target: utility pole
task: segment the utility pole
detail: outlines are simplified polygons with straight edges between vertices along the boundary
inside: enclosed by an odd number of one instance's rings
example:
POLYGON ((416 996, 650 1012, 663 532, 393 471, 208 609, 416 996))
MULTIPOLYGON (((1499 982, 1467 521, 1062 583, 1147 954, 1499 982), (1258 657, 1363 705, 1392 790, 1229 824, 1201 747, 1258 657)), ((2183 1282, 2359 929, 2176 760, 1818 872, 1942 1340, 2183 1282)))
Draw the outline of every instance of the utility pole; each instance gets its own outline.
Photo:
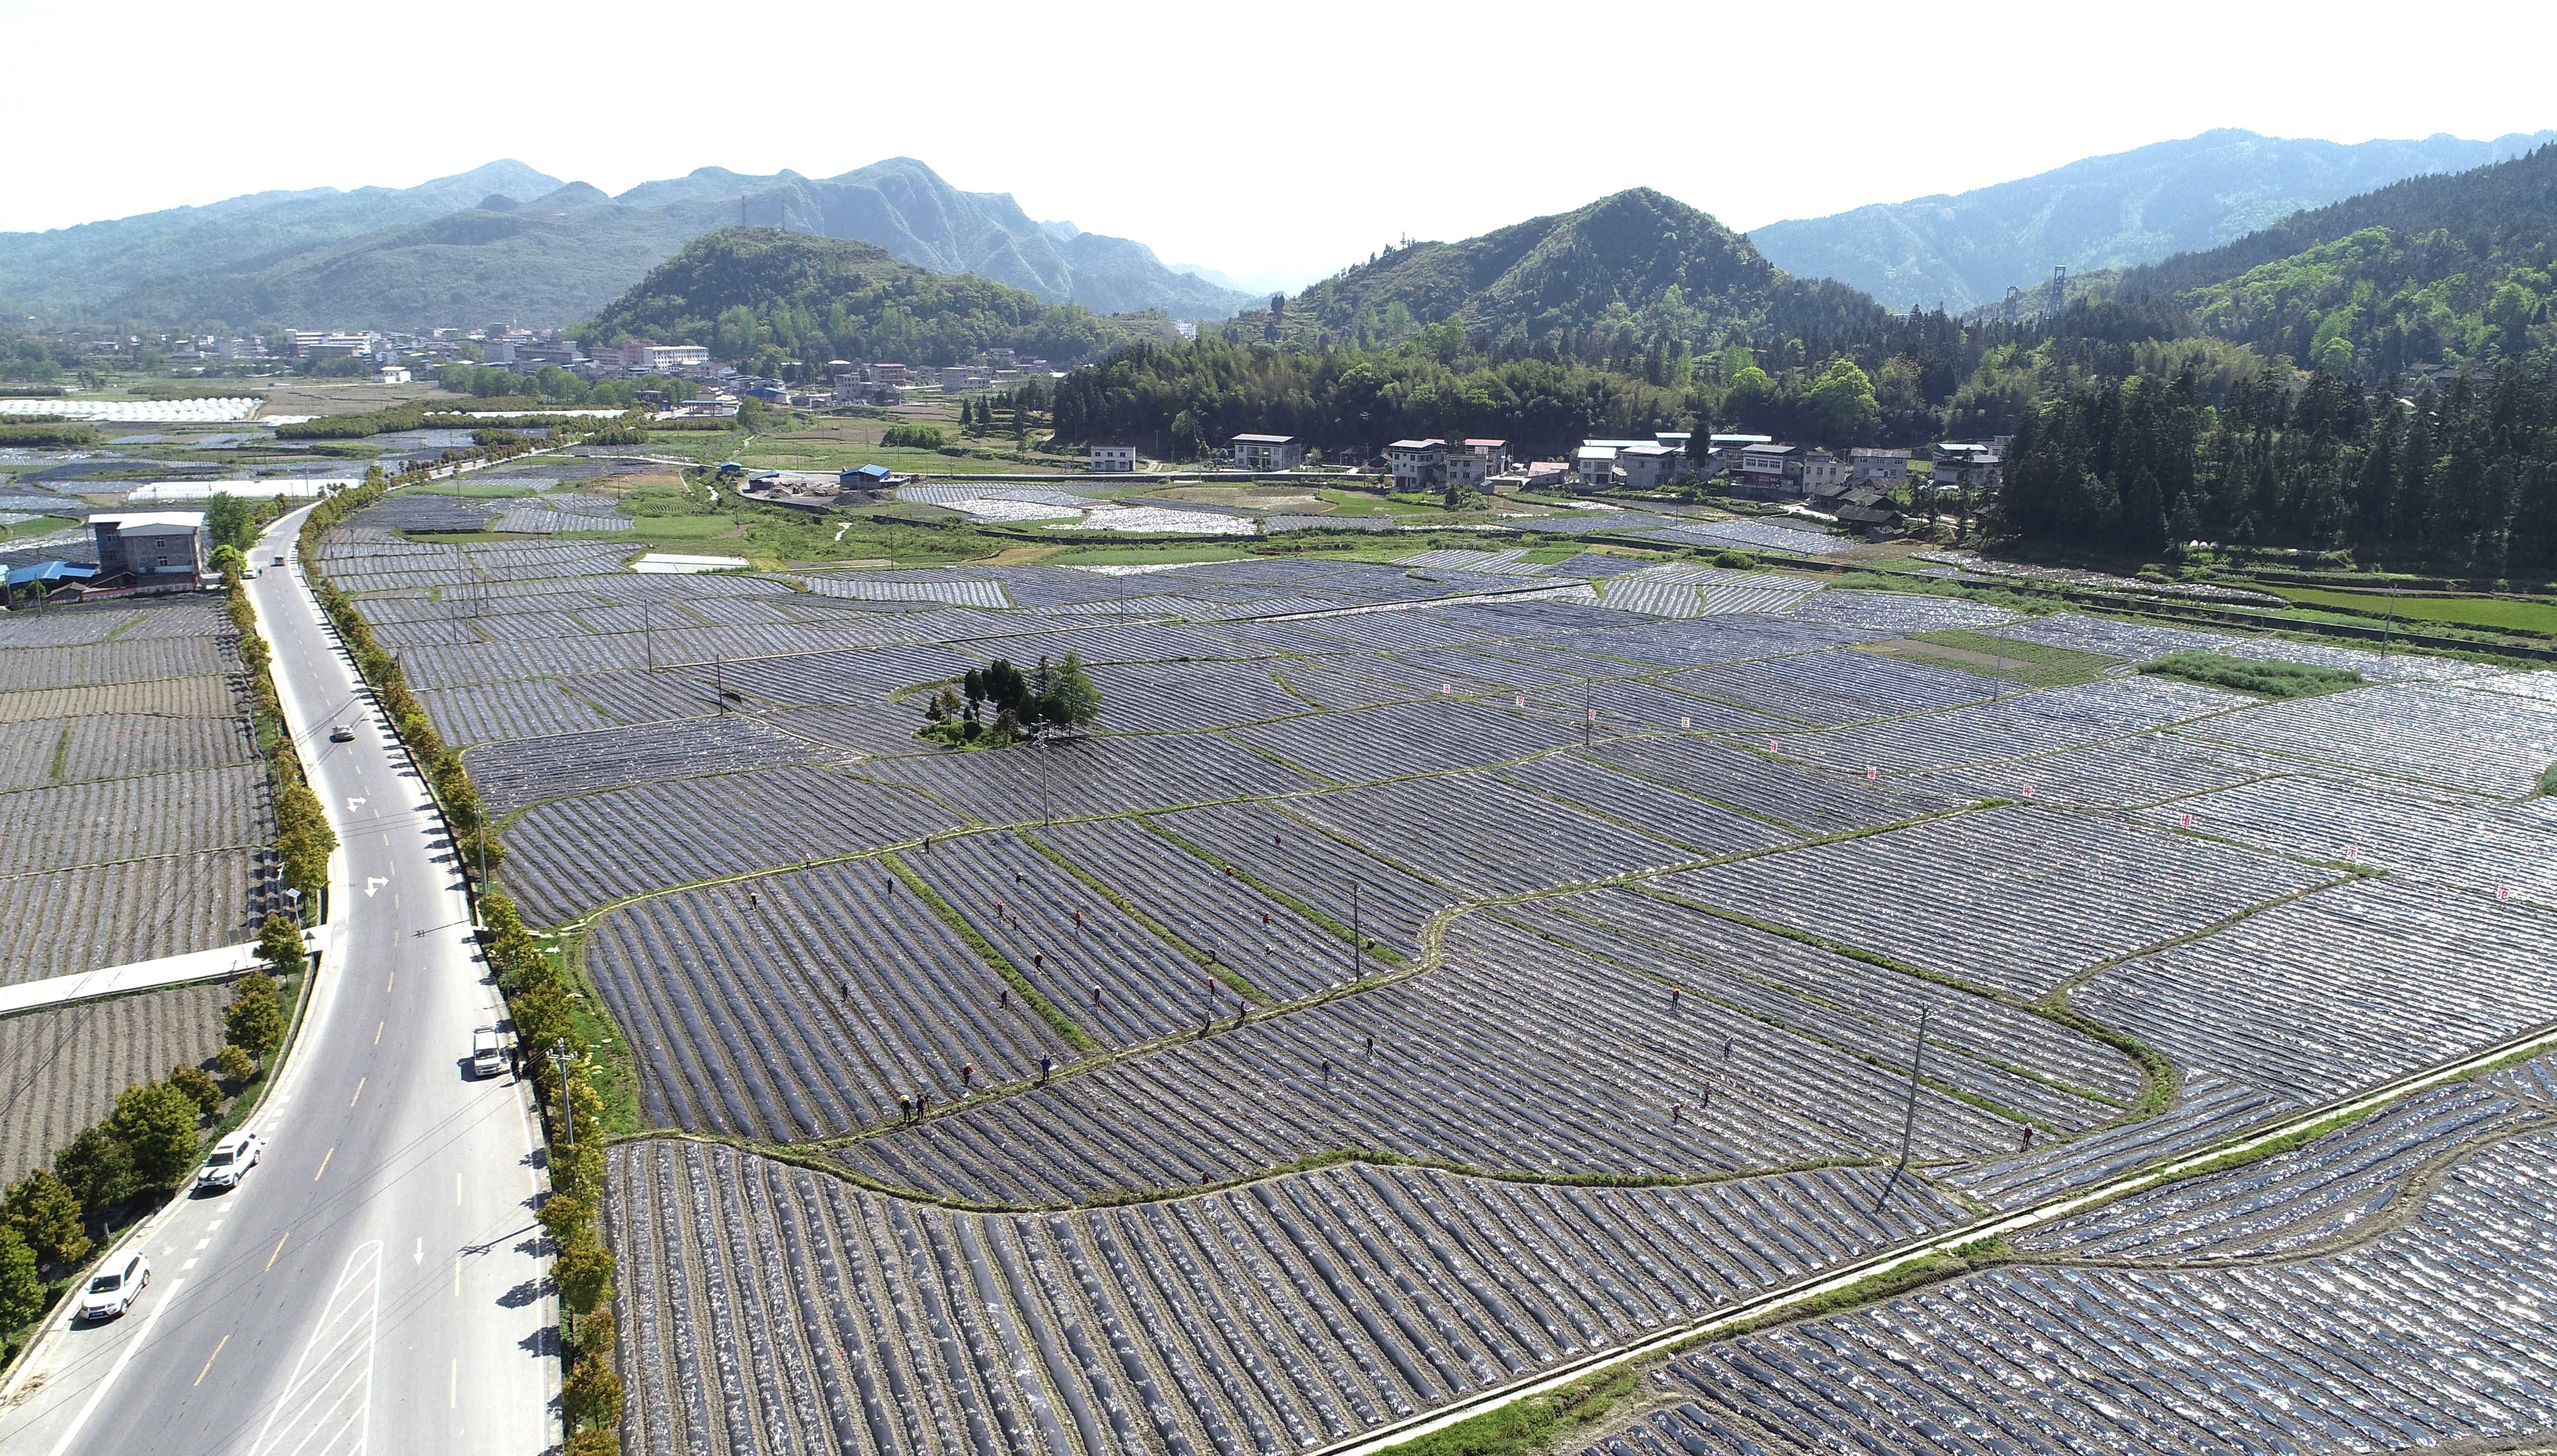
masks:
POLYGON ((558 1078, 562 1103, 562 1125, 566 1144, 573 1149, 575 1143, 573 1114, 566 1072, 571 1059, 564 1036, 556 1040, 548 1053, 558 1078))
POLYGON ((726 696, 724 686, 724 659, 715 658, 715 696, 719 716, 725 716, 726 696))
POLYGON ((1360 919, 1359 881, 1353 877, 1351 885, 1352 928, 1351 951, 1352 969, 1351 981, 1355 984, 1364 974, 1363 952, 1363 937, 1360 919))
POLYGON ((1926 1041, 1926 1032, 1929 1010, 1922 1007, 1911 1073, 1900 1156, 1894 1177, 1905 1171, 1911 1158, 1914 1133, 1914 1122, 1926 1041))

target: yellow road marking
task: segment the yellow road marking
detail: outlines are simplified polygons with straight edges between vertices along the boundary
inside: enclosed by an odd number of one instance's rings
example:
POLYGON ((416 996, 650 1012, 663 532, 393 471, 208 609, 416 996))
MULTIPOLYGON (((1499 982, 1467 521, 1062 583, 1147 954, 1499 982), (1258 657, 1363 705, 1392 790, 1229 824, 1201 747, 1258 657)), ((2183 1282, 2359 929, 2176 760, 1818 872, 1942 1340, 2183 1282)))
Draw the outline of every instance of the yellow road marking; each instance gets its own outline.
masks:
POLYGON ((396 974, 395 971, 390 973, 386 981, 386 993, 392 990, 395 985, 396 974))
POLYGON ((262 1271, 270 1271, 279 1257, 286 1242, 289 1238, 289 1229, 284 1236, 280 1236, 278 1243, 271 1255, 262 1271))
POLYGON ((386 1022, 377 1022, 377 1027, 373 1043, 377 1045, 379 1041, 386 1022))
POLYGON ((319 1169, 315 1171, 314 1181, 318 1181, 325 1172, 326 1167, 334 1153, 334 1145, 324 1152, 324 1157, 319 1169))
POLYGON ((352 1096, 350 1096, 349 1107, 353 1107, 359 1098, 365 1084, 366 1079, 359 1076, 358 1084, 352 1096))
POLYGON ((193 1385, 200 1387, 214 1362, 227 1342, 228 1335, 224 1334, 217 1343, 215 1349, 208 1357, 193 1385))

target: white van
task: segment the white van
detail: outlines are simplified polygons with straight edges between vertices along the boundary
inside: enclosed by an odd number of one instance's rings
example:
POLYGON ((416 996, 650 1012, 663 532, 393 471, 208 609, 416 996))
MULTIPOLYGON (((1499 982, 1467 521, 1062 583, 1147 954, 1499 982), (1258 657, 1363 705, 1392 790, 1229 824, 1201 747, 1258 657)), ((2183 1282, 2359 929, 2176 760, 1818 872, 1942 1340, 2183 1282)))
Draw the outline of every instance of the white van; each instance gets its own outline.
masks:
POLYGON ((495 1028, 482 1028, 474 1031, 472 1041, 471 1068, 474 1078, 483 1079, 497 1076, 507 1070, 508 1060, 501 1034, 495 1028))
POLYGON ((263 1149, 263 1139, 254 1131, 243 1128, 229 1134, 211 1148, 197 1176, 197 1187, 203 1189, 219 1189, 235 1187, 259 1160, 263 1149))
POLYGON ((128 1311, 150 1279, 151 1270, 147 1257, 137 1250, 113 1256, 99 1266, 81 1295, 78 1313, 83 1319, 98 1321, 119 1317, 128 1311))

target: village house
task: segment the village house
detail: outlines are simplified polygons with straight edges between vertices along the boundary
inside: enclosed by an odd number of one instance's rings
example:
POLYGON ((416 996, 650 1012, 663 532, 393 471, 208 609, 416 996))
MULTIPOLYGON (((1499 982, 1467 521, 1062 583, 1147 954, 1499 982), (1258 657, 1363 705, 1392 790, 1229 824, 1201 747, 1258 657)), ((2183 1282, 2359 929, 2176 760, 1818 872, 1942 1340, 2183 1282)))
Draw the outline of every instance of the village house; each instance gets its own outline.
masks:
POLYGON ((1449 453, 1443 440, 1433 438, 1422 440, 1398 440, 1385 446, 1385 454, 1396 489, 1423 491, 1442 489, 1449 479, 1449 453))
POLYGON ((1574 454, 1573 463, 1576 483, 1582 488, 1595 491, 1612 488, 1618 476, 1616 463, 1617 450, 1611 446, 1592 443, 1581 446, 1574 454))
POLYGON ((1238 469, 1257 471, 1275 471, 1292 469, 1303 463, 1304 446, 1295 437, 1264 434, 1239 434, 1231 438, 1229 445, 1232 466, 1238 469))
POLYGON ((1800 453, 1794 445, 1762 442, 1742 448, 1729 477, 1736 493, 1766 498, 1802 495, 1800 453))
POLYGON ((1138 455, 1135 447, 1119 445, 1092 445, 1090 449, 1090 470, 1105 472, 1122 472, 1133 471, 1137 468, 1138 455))
POLYGON ((1656 442, 1626 444, 1616 450, 1617 475, 1622 488, 1633 490, 1652 490, 1663 488, 1675 479, 1684 460, 1683 451, 1656 442))
POLYGON ((1906 483, 1911 453, 1905 449, 1855 448, 1851 454, 1853 477, 1859 484, 1877 485, 1886 490, 1895 489, 1906 483))
POLYGON ((1815 448, 1803 453, 1800 464, 1799 477, 1803 493, 1817 499, 1832 487, 1843 487, 1851 479, 1851 467, 1848 462, 1830 451, 1815 448))
POLYGON ((1772 436, 1741 434, 1713 434, 1708 437, 1708 455, 1713 463, 1711 468, 1722 473, 1729 474, 1738 470, 1740 455, 1749 447, 1773 444, 1772 436))

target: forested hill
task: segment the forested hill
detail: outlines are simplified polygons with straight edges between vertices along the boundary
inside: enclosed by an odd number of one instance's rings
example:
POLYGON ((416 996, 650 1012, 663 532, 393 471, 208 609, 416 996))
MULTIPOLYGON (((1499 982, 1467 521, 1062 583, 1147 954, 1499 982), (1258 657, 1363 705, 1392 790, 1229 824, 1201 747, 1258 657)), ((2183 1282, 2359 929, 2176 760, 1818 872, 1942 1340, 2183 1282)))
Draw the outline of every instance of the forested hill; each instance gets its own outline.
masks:
POLYGON ((2335 204, 2303 212, 2219 248, 2187 254, 2125 273, 2117 286, 2120 298, 2171 297, 2207 331, 2309 366, 2376 381, 2415 364, 2437 362, 2482 369, 2557 344, 2550 315, 2553 264, 2557 264, 2557 144, 2520 158, 2464 173, 2414 178, 2335 204))
POLYGON ((1459 242, 1425 242, 1403 247, 1311 287, 1284 304, 1278 318, 1245 316, 1290 340, 1365 344, 1396 340, 1420 328, 1457 319, 1469 333, 1504 348, 1556 339, 1564 352, 1580 351, 1572 340, 1621 335, 1643 342, 1674 339, 1697 350, 1719 343, 1734 329, 1753 334, 1837 333, 1868 325, 1882 314, 1869 298, 1839 284, 1793 280, 1712 217, 1650 189, 1632 189, 1565 213, 1536 218, 1459 242))
POLYGON ((1833 278, 1862 289, 1895 310, 1942 304, 1954 313, 2001 300, 2008 286, 2034 288, 2060 263, 2074 274, 2150 263, 2181 251, 2215 248, 2305 207, 2316 207, 2414 176, 2472 169, 2526 152, 2557 135, 2547 132, 2478 142, 2447 136, 2345 144, 2224 129, 2076 162, 2042 174, 1953 195, 1867 205, 1834 215, 1774 223, 1754 229, 1749 239, 1777 264, 1800 276, 1833 278))
POLYGON ((896 260, 878 246, 768 227, 723 229, 693 240, 575 332, 593 346, 632 337, 707 345, 721 359, 894 360, 920 364, 955 362, 990 347, 1009 347, 1060 363, 1090 358, 1127 342, 1171 336, 1163 315, 1099 316, 1076 306, 1047 304, 1027 292, 970 274, 942 274, 896 260))

